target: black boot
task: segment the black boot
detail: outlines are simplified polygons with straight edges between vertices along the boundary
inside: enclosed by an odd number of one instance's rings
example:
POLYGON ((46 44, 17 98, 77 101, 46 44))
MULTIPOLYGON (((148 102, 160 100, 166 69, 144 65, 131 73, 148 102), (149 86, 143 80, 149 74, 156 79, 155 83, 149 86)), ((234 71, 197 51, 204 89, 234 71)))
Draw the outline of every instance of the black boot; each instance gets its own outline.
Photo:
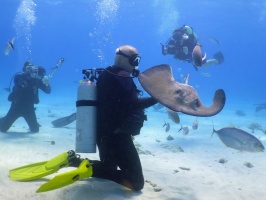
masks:
POLYGON ((71 158, 69 161, 69 166, 72 167, 79 167, 80 163, 85 159, 80 158, 80 155, 76 155, 76 157, 71 158))
POLYGON ((85 159, 80 158, 80 155, 75 153, 75 151, 71 150, 69 151, 68 152, 68 158, 69 166, 72 167, 79 167, 80 163, 85 159))

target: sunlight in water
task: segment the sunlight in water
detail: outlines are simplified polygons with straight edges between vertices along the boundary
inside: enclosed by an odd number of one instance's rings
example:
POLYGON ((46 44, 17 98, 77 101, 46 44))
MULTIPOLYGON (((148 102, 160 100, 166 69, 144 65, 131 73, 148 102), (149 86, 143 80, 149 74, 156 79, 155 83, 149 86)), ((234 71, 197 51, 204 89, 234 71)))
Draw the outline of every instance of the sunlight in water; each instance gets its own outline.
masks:
POLYGON ((30 47, 31 43, 31 27, 35 24, 36 20, 35 11, 36 4, 32 1, 34 0, 22 0, 17 10, 13 25, 16 31, 17 38, 22 38, 26 40, 24 48, 30 53, 31 53, 30 47))
POLYGON ((120 0, 103 0, 101 1, 97 1, 95 2, 95 6, 96 10, 94 14, 98 23, 97 27, 96 27, 92 30, 94 31, 89 33, 89 37, 93 37, 95 39, 96 43, 96 44, 93 48, 98 57, 98 58, 104 67, 107 63, 108 63, 104 55, 104 50, 103 50, 107 45, 111 43, 111 36, 112 31, 115 27, 117 20, 117 15, 120 5, 120 0), (106 31, 106 27, 109 27, 109 31, 107 33, 106 31))
POLYGON ((121 0, 103 0, 98 2, 98 6, 97 9, 96 14, 101 25, 102 25, 107 22, 109 22, 113 23, 115 21, 118 9, 119 9, 120 1, 121 0))
POLYGON ((177 26, 179 18, 179 12, 178 12, 176 4, 177 4, 175 0, 171 0, 165 1, 155 0, 153 4, 154 7, 161 8, 159 9, 155 9, 156 11, 160 10, 161 13, 159 13, 155 16, 159 16, 158 23, 160 23, 158 30, 158 34, 161 35, 165 33, 165 32, 169 32, 169 27, 174 28, 176 28, 172 26, 177 26))

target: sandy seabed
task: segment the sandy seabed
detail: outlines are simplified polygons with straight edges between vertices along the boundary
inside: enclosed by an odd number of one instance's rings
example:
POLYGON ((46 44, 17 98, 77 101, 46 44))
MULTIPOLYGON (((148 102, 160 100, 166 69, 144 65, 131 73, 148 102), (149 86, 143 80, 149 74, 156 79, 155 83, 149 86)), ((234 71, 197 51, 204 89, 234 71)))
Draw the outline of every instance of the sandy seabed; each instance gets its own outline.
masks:
MULTIPOLYGON (((197 118, 199 125, 198 130, 192 130, 191 126, 196 117, 180 114, 181 120, 180 124, 175 124, 169 119, 165 110, 155 111, 151 108, 147 109, 148 120, 145 124, 140 135, 135 137, 135 143, 139 152, 145 179, 144 189, 140 192, 133 192, 111 181, 93 178, 85 179, 60 189, 43 193, 36 193, 37 188, 56 175, 54 174, 38 180, 27 182, 18 182, 9 180, 9 169, 36 162, 48 160, 64 152, 75 148, 75 122, 63 128, 54 128, 51 123, 55 119, 69 115, 75 111, 74 103, 70 104, 66 98, 63 103, 54 99, 50 103, 46 99, 44 104, 39 104, 37 112, 38 120, 41 125, 40 132, 36 134, 28 133, 28 127, 24 119, 17 120, 7 133, 0 133, 0 148, 1 152, 0 161, 0 199, 5 200, 21 199, 34 200, 72 200, 76 199, 83 200, 88 199, 99 200, 110 199, 116 200, 129 199, 148 200, 152 199, 165 200, 239 200, 248 199, 264 200, 266 195, 265 187, 266 183, 266 170, 265 152, 259 153, 242 152, 226 147, 215 134, 210 138, 214 126, 217 130, 227 126, 235 126, 255 135, 265 146, 266 140, 266 135, 260 130, 251 131, 247 126, 252 123, 258 123, 263 126, 266 110, 255 114, 253 106, 248 106, 245 111, 246 116, 239 116, 235 114, 236 107, 225 107, 221 113, 213 117, 204 118, 204 117, 197 118), (190 131, 188 135, 183 135, 182 131, 178 132, 180 125, 188 127, 190 131), (170 123, 170 131, 166 133, 163 125, 165 121, 170 123), (169 135, 173 137, 171 141, 166 139, 169 135)), ((81 154, 82 158, 98 159, 98 152, 89 154, 81 154)), ((4 103, 0 116, 4 116, 8 110, 10 103, 4 103)), ((73 168, 63 168, 58 173, 75 169, 73 168)))

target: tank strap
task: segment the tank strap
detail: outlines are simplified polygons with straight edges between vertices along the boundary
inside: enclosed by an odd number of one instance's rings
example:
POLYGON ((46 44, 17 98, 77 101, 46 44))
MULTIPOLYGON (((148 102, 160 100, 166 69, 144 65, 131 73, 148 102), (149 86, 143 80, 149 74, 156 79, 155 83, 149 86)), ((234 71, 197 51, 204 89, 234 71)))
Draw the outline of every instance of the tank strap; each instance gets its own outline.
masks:
POLYGON ((97 100, 79 100, 77 101, 76 102, 76 107, 85 106, 97 106, 98 104, 97 100))

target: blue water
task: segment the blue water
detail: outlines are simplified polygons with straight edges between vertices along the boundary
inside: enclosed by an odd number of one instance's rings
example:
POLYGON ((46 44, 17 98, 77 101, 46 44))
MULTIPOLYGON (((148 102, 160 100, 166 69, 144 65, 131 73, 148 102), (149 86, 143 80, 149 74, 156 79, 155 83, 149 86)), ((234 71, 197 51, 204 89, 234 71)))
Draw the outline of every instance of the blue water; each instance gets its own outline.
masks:
MULTIPOLYGON (((36 65, 40 65, 46 68, 48 74, 52 72, 52 69, 60 58, 65 58, 64 62, 56 72, 51 80, 52 93, 47 95, 40 92, 41 100, 39 105, 53 103, 57 105, 58 110, 64 110, 65 104, 73 106, 70 113, 65 113, 61 115, 68 115, 75 111, 75 102, 78 83, 83 77, 81 70, 88 68, 103 68, 113 64, 115 49, 121 45, 128 44, 136 47, 142 58, 138 69, 142 71, 158 64, 171 64, 176 80, 190 72, 189 84, 196 89, 204 104, 210 104, 215 90, 221 88, 225 90, 227 100, 223 111, 217 115, 225 120, 217 121, 215 117, 207 120, 200 118, 200 126, 209 130, 201 133, 210 136, 212 129, 212 119, 217 129, 227 125, 234 125, 248 130, 248 125, 253 122, 258 122, 265 131, 266 127, 264 120, 266 116, 266 110, 255 113, 255 103, 266 103, 266 89, 265 51, 266 41, 265 37, 266 27, 266 0, 260 0, 185 0, 80 0, 0 0, 0 118, 7 113, 10 104, 7 100, 8 93, 2 88, 8 87, 11 78, 15 73, 20 71, 25 61, 30 60, 36 65), (160 43, 165 43, 171 35, 173 30, 183 24, 190 25, 197 34, 202 47, 208 58, 218 51, 222 51, 226 59, 223 64, 195 70, 192 64, 177 61, 170 55, 162 56, 160 43), (4 53, 7 41, 11 40, 15 36, 14 50, 7 57, 4 53), (235 114, 236 109, 242 111, 247 115, 240 117, 235 114), (209 38, 215 38, 219 41, 220 45, 213 43, 209 38)), ((153 115, 150 108, 149 123, 146 130, 154 126, 156 121, 152 121, 158 113, 153 115)), ((196 118, 181 116, 182 123, 191 125, 196 118)), ((201 148, 201 144, 196 140, 191 141, 184 139, 186 143, 192 144, 201 148)), ((166 115, 159 115, 157 127, 161 126, 166 115)), ((51 126, 49 122, 49 128, 45 129, 46 124, 42 124, 41 130, 50 132, 51 126)), ((38 117, 46 115, 38 113, 38 117)), ((25 126, 21 131, 25 131, 25 126)))
POLYGON ((198 92, 207 102, 211 101, 214 90, 221 87, 226 91, 228 99, 227 105, 244 101, 251 103, 265 103, 265 53, 263 47, 265 46, 264 33, 266 29, 266 1, 245 1, 241 0, 233 1, 199 1, 195 0, 181 1, 176 0, 162 1, 149 0, 145 1, 113 0, 91 1, 64 1, 24 0, 20 1, 12 0, 1 0, 0 5, 0 22, 1 32, 0 41, 3 51, 7 41, 15 37, 15 51, 10 52, 9 56, 0 53, 1 79, 1 88, 7 87, 10 79, 15 72, 20 71, 25 61, 30 59, 34 64, 44 66, 49 73, 59 58, 64 57, 66 61, 54 76, 52 83, 54 89, 59 90, 68 87, 72 87, 82 77, 81 70, 85 68, 98 67, 104 67, 113 64, 114 50, 122 44, 130 44, 137 48, 142 57, 140 71, 155 65, 165 63, 169 64, 173 67, 176 77, 190 73, 190 85, 198 86, 198 92), (225 57, 225 63, 196 71, 191 64, 175 61, 171 55, 162 56, 160 43, 165 43, 171 35, 173 29, 182 26, 184 23, 192 26, 209 58, 217 51, 222 51, 225 57), (220 46, 211 42, 210 37, 218 39, 220 46), (207 72, 211 77, 204 76, 207 72), (177 71, 177 67, 182 69, 177 71))

